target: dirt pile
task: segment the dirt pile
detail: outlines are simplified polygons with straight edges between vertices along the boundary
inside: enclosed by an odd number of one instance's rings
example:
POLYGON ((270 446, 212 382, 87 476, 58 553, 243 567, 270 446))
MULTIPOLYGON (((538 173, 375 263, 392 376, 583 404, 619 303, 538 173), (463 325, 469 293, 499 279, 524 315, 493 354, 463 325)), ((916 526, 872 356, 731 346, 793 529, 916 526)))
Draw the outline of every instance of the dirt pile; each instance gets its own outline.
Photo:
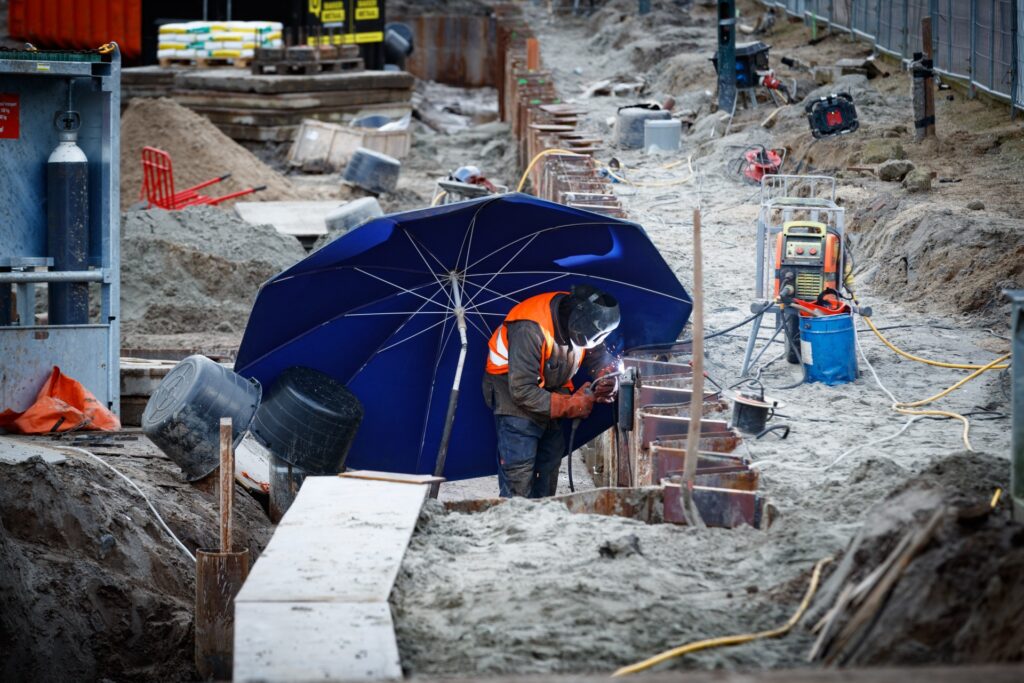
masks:
POLYGON ((127 212, 122 216, 122 302, 123 332, 130 346, 133 335, 186 333, 201 330, 239 335, 244 329, 252 303, 261 284, 305 256, 305 251, 294 237, 280 234, 270 225, 250 225, 230 212, 213 207, 192 207, 175 213, 158 210, 127 212))
POLYGON ((206 118, 167 98, 154 99, 136 98, 131 101, 121 120, 121 208, 125 209, 138 201, 143 179, 140 157, 143 146, 150 146, 169 152, 174 166, 175 189, 179 191, 215 177, 231 173, 230 178, 209 188, 205 194, 216 196, 251 187, 266 186, 265 190, 247 197, 247 201, 297 199, 296 191, 286 179, 218 129, 206 118))
POLYGON ((857 205, 852 212, 850 227, 857 235, 857 255, 870 265, 863 279, 880 292, 892 298, 917 303, 926 308, 939 308, 945 311, 976 314, 1001 324, 1007 320, 1008 304, 1002 301, 1001 289, 1024 287, 1024 226, 1019 219, 983 211, 913 200, 902 191, 881 194, 857 205))
POLYGON ((942 517, 929 542, 905 570, 879 612, 844 649, 828 652, 839 664, 863 666, 1018 662, 1024 659, 1024 633, 1017 627, 1024 616, 1024 584, 1018 579, 1024 568, 1024 527, 1011 522, 1006 501, 993 512, 989 506, 995 489, 1007 485, 1008 465, 1005 460, 964 451, 939 462, 906 483, 866 515, 863 527, 844 559, 825 584, 808 621, 820 616, 830 607, 843 586, 861 582, 892 553, 909 530, 919 530, 936 511, 942 517))
MULTIPOLYGON (((0 676, 4 681, 45 680, 196 681, 193 663, 194 565, 158 525, 142 498, 111 472, 81 455, 69 455, 67 462, 50 465, 37 457, 17 465, 0 464, 0 653, 0 676)), ((151 448, 129 457, 124 451, 103 455, 147 492, 171 529, 193 553, 197 547, 212 548, 217 544, 216 494, 206 494, 183 482, 176 466, 151 448)), ((236 543, 256 556, 269 539, 270 523, 253 499, 238 488, 234 511, 236 543)))

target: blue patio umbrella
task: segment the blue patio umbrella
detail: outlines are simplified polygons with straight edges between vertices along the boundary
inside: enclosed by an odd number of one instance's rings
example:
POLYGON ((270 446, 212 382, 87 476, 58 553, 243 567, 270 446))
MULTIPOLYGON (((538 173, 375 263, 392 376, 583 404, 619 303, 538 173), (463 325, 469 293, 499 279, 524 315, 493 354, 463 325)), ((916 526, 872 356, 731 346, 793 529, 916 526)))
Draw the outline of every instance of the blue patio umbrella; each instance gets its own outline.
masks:
MULTIPOLYGON (((446 478, 456 480, 497 473, 496 440, 492 415, 484 403, 480 387, 490 335, 517 302, 546 291, 568 291, 572 285, 587 283, 613 294, 619 301, 623 321, 606 343, 615 351, 641 344, 671 342, 678 337, 691 311, 691 299, 640 225, 517 194, 509 194, 381 217, 351 231, 265 283, 258 293, 236 361, 236 371, 269 387, 284 369, 298 365, 315 368, 346 384, 365 406, 365 417, 348 456, 347 466, 405 473, 433 473, 440 454, 446 478)), ((577 444, 583 444, 614 424, 611 406, 600 406, 578 429, 577 444)))

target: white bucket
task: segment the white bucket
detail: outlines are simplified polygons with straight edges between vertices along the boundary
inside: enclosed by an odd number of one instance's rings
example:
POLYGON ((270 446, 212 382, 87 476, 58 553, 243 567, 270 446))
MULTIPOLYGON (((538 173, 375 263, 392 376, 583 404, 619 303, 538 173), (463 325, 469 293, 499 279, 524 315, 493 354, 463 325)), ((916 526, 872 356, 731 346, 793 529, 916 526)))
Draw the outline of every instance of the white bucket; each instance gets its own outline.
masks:
POLYGON ((649 152, 654 150, 669 151, 679 151, 682 127, 681 121, 674 119, 666 120, 647 120, 644 124, 644 149, 649 152))

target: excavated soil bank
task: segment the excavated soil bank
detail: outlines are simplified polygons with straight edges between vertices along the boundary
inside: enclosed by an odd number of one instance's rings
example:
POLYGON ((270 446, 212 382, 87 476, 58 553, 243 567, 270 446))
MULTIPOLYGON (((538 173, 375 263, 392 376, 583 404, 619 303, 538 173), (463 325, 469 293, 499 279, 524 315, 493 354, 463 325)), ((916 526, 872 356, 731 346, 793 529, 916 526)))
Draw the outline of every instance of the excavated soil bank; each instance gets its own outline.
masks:
POLYGON ((122 299, 124 344, 131 347, 140 335, 165 335, 207 330, 240 337, 259 287, 265 281, 304 257, 306 252, 294 237, 280 234, 270 225, 250 225, 231 212, 213 207, 192 207, 181 211, 171 212, 159 210, 128 212, 122 218, 122 299))
MULTIPOLYGON (((16 465, 0 463, 0 637, 0 678, 6 681, 196 681, 194 666, 193 614, 195 601, 194 565, 158 525, 142 498, 116 475, 81 454, 68 454, 67 462, 49 465, 37 457, 16 465)), ((169 526, 190 550, 217 546, 217 495, 204 493, 184 482, 177 467, 144 440, 116 452, 101 452, 103 457, 137 483, 153 501, 169 526)), ((270 525, 261 507, 240 488, 236 488, 235 543, 256 557, 269 539, 270 525)))

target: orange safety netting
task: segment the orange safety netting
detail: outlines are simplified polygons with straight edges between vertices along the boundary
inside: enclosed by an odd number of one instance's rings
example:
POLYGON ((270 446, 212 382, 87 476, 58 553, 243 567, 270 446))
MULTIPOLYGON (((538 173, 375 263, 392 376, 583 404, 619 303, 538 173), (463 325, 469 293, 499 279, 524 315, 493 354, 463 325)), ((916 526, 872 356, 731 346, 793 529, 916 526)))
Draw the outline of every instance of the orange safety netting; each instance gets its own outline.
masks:
POLYGON ((80 382, 62 374, 59 368, 54 366, 51 374, 38 394, 35 402, 26 410, 20 413, 9 409, 0 413, 0 428, 12 433, 29 434, 38 434, 84 430, 117 431, 121 426, 118 417, 101 404, 80 382))

